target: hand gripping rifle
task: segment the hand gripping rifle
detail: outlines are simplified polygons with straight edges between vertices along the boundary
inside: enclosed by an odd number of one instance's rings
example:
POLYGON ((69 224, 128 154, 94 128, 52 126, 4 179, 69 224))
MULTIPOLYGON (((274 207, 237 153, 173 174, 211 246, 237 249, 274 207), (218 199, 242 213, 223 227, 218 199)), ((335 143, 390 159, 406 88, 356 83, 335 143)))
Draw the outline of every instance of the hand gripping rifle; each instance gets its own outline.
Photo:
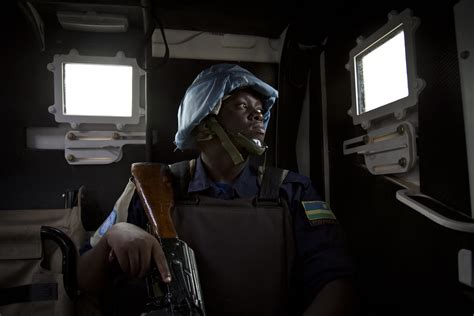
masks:
POLYGON ((164 283, 158 270, 155 265, 146 278, 149 301, 146 306, 146 311, 144 315, 153 316, 164 315, 189 316, 200 315, 205 316, 202 294, 193 250, 184 242, 178 238, 170 212, 174 204, 174 199, 170 171, 167 165, 155 163, 133 163, 131 170, 137 190, 149 221, 149 232, 157 238, 161 245, 171 272, 172 281, 168 284, 164 283))

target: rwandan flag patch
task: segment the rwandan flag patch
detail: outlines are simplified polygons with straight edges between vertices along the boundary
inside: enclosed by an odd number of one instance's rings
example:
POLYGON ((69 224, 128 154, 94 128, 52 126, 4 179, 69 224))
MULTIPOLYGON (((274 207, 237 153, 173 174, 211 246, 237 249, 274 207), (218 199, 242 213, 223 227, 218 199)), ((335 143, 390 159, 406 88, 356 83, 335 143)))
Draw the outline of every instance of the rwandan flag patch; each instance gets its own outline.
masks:
POLYGON ((334 214, 330 209, 327 203, 323 201, 302 201, 303 206, 307 217, 309 221, 311 226, 315 226, 323 224, 336 224, 337 220, 334 214))

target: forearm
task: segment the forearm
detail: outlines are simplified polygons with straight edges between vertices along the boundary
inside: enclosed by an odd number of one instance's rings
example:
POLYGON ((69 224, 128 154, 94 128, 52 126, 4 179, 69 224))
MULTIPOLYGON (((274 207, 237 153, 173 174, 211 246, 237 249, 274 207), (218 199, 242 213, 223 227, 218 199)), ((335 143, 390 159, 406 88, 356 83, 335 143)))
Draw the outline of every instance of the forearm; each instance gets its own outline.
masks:
POLYGON ((93 248, 81 256, 79 260, 77 273, 79 284, 79 289, 87 291, 95 291, 100 290, 107 286, 115 273, 123 272, 132 277, 144 277, 149 270, 152 262, 157 266, 162 276, 163 282, 171 282, 171 277, 170 272, 161 246, 156 238, 142 229, 130 223, 121 222, 114 225, 110 228, 93 248), (113 250, 113 261, 109 259, 110 254, 113 250))
POLYGON ((97 244, 91 249, 79 257, 77 274, 79 289, 86 291, 95 291, 100 290, 105 287, 110 278, 110 264, 108 258, 110 250, 106 240, 106 236, 103 236, 97 244))
POLYGON ((323 287, 314 299, 303 315, 306 316, 314 315, 323 316, 339 316, 354 315, 354 291, 352 283, 348 280, 343 279, 339 279, 330 282, 323 287))

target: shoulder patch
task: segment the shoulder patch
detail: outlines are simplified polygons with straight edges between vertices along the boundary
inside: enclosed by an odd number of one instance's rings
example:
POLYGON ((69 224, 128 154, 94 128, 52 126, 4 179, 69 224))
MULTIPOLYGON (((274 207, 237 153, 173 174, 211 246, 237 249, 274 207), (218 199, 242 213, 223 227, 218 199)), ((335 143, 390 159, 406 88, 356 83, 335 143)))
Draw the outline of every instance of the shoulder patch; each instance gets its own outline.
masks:
POLYGON ((303 208, 311 226, 315 226, 325 224, 334 224, 338 222, 334 214, 330 209, 327 203, 323 201, 302 201, 303 208))

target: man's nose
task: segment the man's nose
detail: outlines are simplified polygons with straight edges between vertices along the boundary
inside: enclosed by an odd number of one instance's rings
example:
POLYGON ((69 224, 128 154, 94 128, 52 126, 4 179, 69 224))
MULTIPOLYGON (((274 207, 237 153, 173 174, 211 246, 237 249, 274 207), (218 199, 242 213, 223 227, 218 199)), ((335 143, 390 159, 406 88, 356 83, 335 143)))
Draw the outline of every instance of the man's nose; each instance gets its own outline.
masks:
POLYGON ((258 109, 254 109, 254 110, 250 115, 251 119, 254 120, 259 121, 263 121, 263 115, 262 111, 258 109))

